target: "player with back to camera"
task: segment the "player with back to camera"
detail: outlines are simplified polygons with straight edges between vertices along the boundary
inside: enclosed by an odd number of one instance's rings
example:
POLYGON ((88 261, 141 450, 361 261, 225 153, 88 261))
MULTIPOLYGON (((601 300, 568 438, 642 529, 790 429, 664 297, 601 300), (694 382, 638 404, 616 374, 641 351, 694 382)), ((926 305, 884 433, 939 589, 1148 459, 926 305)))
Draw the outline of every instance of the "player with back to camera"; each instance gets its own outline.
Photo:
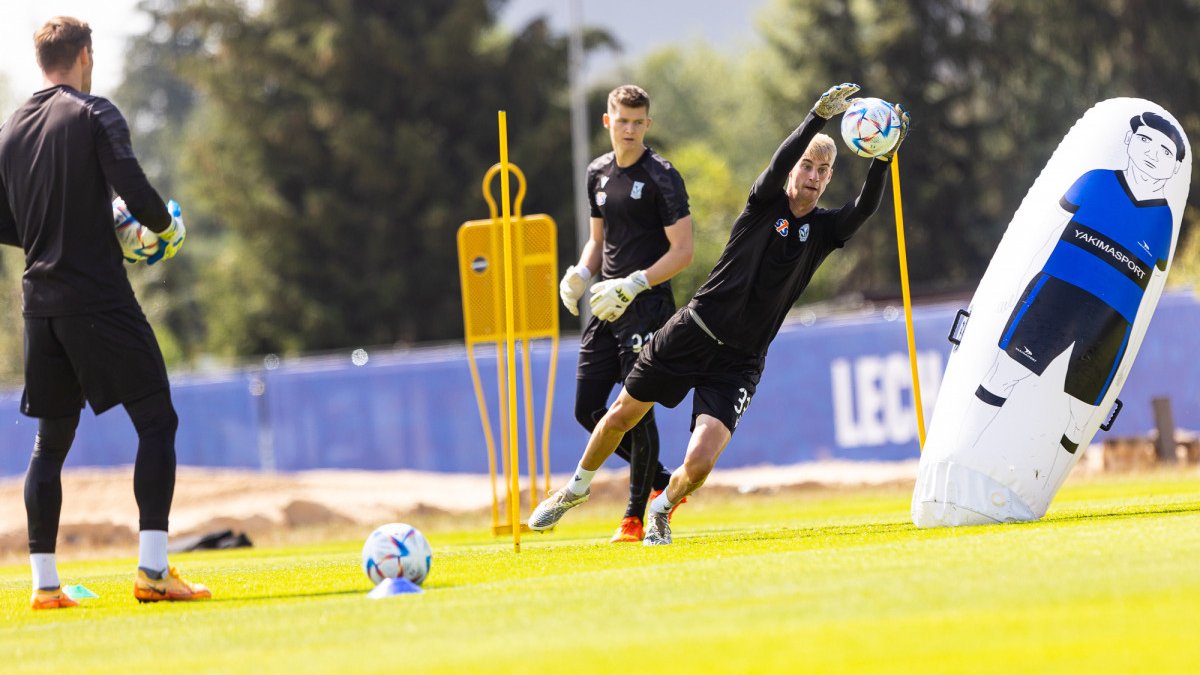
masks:
MULTIPOLYGON (((692 223, 684 181, 676 169, 643 142, 651 123, 649 94, 635 85, 623 85, 610 92, 603 121, 608 130, 613 150, 595 159, 586 170, 590 210, 590 238, 585 242, 577 264, 568 267, 560 284, 561 300, 572 314, 578 315, 578 301, 595 272, 604 280, 592 287, 590 301, 593 313, 582 334, 577 373, 575 417, 590 433, 606 411, 612 388, 624 380, 642 348, 676 310, 669 280, 692 261, 692 223)), ((610 541, 634 543, 643 539, 643 520, 648 501, 666 489, 671 475, 659 461, 659 436, 651 409, 617 446, 616 453, 630 464, 630 494, 625 515, 610 541)))
POLYGON ((212 595, 203 585, 186 582, 167 561, 167 529, 175 479, 175 437, 178 421, 171 399, 166 369, 155 335, 140 308, 123 267, 123 251, 115 236, 111 189, 122 197, 130 214, 160 238, 149 263, 175 256, 186 234, 177 204, 165 204, 146 178, 132 150, 127 122, 111 101, 90 94, 94 61, 90 26, 76 18, 53 17, 34 34, 37 59, 45 84, 0 127, 0 243, 24 248, 23 307, 25 330, 25 385, 20 411, 39 422, 24 489, 33 580, 32 609, 59 609, 78 605, 62 591, 54 556, 62 501, 61 471, 86 401, 97 415, 120 403, 125 407, 139 438, 132 483, 140 514, 138 567, 134 582, 134 596, 141 602, 205 599, 212 595))
POLYGON ((528 520, 531 528, 539 531, 555 525, 568 510, 588 500, 592 476, 625 435, 656 402, 673 408, 694 388, 691 436, 683 464, 673 472, 668 488, 649 505, 644 545, 671 544, 669 511, 703 484, 751 401, 764 366, 766 352, 788 312, 826 256, 843 245, 876 210, 882 198, 888 166, 908 131, 908 113, 896 106, 902 121, 900 137, 894 149, 872 162, 859 197, 837 209, 816 207, 832 176, 837 147, 829 136, 818 133, 830 118, 845 111, 858 85, 847 83, 831 87, 818 100, 802 124, 787 137, 752 186, 745 208, 734 223, 728 243, 708 278, 687 306, 676 313, 641 352, 615 403, 597 425, 570 482, 538 505, 528 520))

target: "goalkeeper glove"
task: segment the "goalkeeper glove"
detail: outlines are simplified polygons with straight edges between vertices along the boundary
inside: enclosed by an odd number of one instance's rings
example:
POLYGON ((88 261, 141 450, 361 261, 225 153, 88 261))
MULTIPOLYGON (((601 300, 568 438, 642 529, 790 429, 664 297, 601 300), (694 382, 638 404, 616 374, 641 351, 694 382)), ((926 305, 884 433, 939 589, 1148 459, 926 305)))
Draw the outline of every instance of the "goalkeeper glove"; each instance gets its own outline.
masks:
POLYGON ((567 310, 574 316, 579 316, 578 303, 587 287, 587 283, 591 278, 591 274, 587 267, 573 265, 568 267, 560 283, 560 297, 567 310))
POLYGON ((842 113, 849 107, 850 103, 848 99, 860 90, 861 86, 851 83, 843 83, 830 88, 819 98, 813 108, 813 112, 820 117, 827 120, 838 114, 842 113))
POLYGON ((124 260, 129 263, 141 262, 158 253, 161 248, 160 242, 157 236, 133 217, 122 197, 116 197, 112 203, 115 233, 121 248, 124 260))
POLYGON ((644 271, 637 271, 624 278, 606 280, 594 285, 591 290, 590 304, 594 315, 604 321, 614 321, 622 315, 636 296, 650 287, 644 271))
POLYGON ((889 162, 894 156, 905 139, 909 129, 910 119, 910 115, 902 104, 895 104, 895 108, 901 120, 900 134, 895 146, 888 152, 878 158, 889 162))
POLYGON ((168 200, 167 209, 172 218, 169 226, 157 235, 160 241, 158 251, 147 259, 147 264, 152 265, 161 260, 173 258, 182 246, 186 236, 186 229, 181 214, 181 208, 175 200, 168 200))

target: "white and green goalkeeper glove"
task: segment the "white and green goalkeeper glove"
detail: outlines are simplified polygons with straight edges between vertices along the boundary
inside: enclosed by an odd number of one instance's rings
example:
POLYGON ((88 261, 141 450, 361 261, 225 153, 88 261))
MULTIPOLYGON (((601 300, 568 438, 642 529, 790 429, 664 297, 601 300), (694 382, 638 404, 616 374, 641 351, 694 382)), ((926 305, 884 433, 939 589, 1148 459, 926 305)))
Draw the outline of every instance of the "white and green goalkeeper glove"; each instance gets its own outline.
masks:
POLYGON ((862 89, 859 85, 852 83, 843 83, 830 88, 819 98, 813 107, 813 112, 818 116, 827 120, 846 111, 850 104, 849 98, 862 89))
POLYGON ((603 321, 614 321, 622 315, 638 294, 651 288, 644 271, 637 271, 624 278, 606 280, 592 286, 591 291, 590 305, 595 316, 603 321))
POLYGON ((901 122, 900 135, 894 147, 888 152, 878 158, 889 162, 894 157, 907 135, 910 124, 910 115, 902 104, 895 104, 895 109, 900 118, 901 122))
POLYGON ((592 276, 587 267, 573 265, 568 267, 560 283, 560 298, 568 311, 575 316, 579 315, 578 304, 592 276))

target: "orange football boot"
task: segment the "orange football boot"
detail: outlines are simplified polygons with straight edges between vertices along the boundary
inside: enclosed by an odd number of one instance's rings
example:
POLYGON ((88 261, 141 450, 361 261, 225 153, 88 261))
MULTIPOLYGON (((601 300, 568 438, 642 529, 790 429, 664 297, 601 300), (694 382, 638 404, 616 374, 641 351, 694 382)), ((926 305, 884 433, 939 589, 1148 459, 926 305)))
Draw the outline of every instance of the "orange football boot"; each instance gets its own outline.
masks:
POLYGON ((137 600, 142 603, 164 601, 190 601, 207 599, 211 598, 211 591, 202 584, 188 582, 181 577, 175 567, 171 566, 160 578, 156 579, 147 574, 143 569, 139 568, 134 586, 134 595, 137 600))
POLYGON ((60 586, 53 589, 39 589, 34 592, 31 599, 31 609, 36 610, 55 609, 77 607, 79 603, 67 596, 60 586))
POLYGON ((636 516, 626 516, 622 520, 620 525, 610 540, 610 543, 632 542, 638 542, 642 541, 644 534, 643 523, 642 519, 636 516))

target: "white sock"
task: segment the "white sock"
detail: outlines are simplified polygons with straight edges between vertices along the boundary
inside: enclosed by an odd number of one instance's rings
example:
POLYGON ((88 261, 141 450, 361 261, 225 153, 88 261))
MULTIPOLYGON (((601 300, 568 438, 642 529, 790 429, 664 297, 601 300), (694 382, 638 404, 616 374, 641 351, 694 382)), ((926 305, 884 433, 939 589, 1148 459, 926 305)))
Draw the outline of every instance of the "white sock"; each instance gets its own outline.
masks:
POLYGON ((167 546, 168 536, 166 531, 144 530, 139 533, 139 567, 158 572, 164 572, 168 569, 167 546))
POLYGON ((52 589, 60 586, 61 584, 56 567, 56 553, 38 553, 29 555, 32 571, 33 590, 44 589, 52 589))
POLYGON ((649 505, 650 510, 659 514, 668 514, 673 506, 670 502, 667 496, 667 490, 663 490, 649 505))
POLYGON ((597 470, 585 470, 580 463, 566 488, 575 495, 579 496, 588 492, 592 480, 597 470))

